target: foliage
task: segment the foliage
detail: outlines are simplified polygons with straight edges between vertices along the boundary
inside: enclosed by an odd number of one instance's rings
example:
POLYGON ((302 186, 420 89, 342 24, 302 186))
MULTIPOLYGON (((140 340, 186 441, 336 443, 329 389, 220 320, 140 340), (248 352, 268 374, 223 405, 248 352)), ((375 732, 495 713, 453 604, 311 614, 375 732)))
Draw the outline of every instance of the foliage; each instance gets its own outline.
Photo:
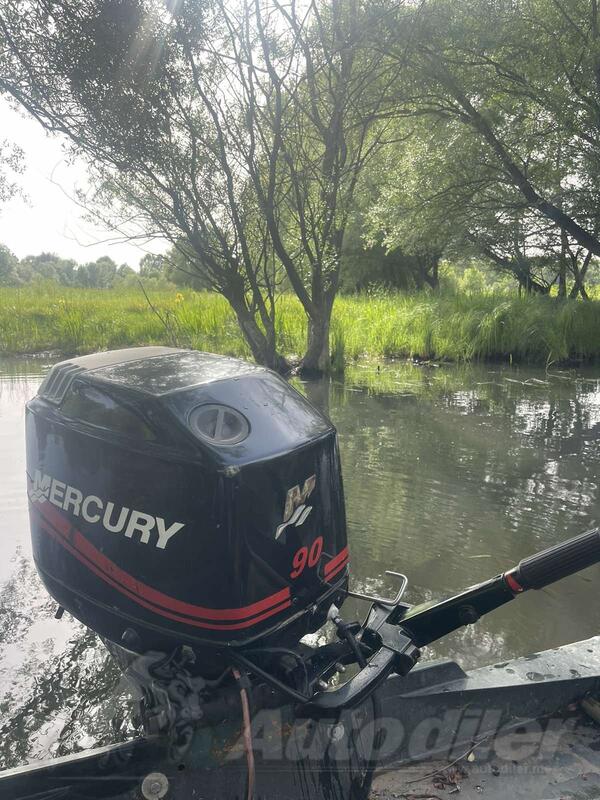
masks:
POLYGON ((202 3, 192 0, 167 5, 149 0, 84 0, 75 14, 66 0, 2 0, 0 7, 0 46, 4 46, 0 87, 36 117, 48 129, 66 134, 76 151, 88 159, 96 190, 92 199, 110 227, 136 237, 163 235, 229 302, 256 359, 282 369, 285 365, 275 349, 275 300, 284 274, 309 318, 303 367, 317 370, 327 362, 331 310, 338 287, 344 234, 360 172, 382 142, 378 120, 398 67, 379 57, 364 34, 365 24, 376 27, 377 16, 354 0, 340 0, 322 7, 312 4, 303 10, 268 0, 202 3))
POLYGON ((191 288, 198 291, 210 289, 211 284, 210 277, 202 269, 200 264, 194 261, 193 255, 186 246, 184 242, 180 242, 178 246, 170 249, 163 260, 163 264, 164 278, 177 286, 186 287, 191 288))
MULTIPOLYGON (((292 352, 306 370, 337 368, 364 340, 368 351, 470 358, 476 355, 564 358, 573 344, 557 333, 569 318, 596 314, 558 303, 523 305, 532 328, 520 329, 507 285, 518 286, 520 292, 586 298, 599 273, 600 239, 600 23, 595 0, 431 0, 398 3, 315 0, 304 7, 272 0, 184 0, 164 6, 157 0, 82 0, 75 15, 67 0, 0 0, 0 87, 52 131, 62 131, 89 163, 93 179, 92 205, 112 229, 136 240, 160 237, 172 245, 166 256, 145 255, 139 272, 147 288, 187 287, 218 291, 230 305, 254 359, 284 370, 292 352), (358 333, 338 320, 345 297, 333 308, 337 292, 372 291, 378 287, 442 292, 441 298, 394 297, 388 323, 359 314, 375 330, 358 333), (277 316, 296 295, 307 319, 277 316), (456 332, 445 331, 446 318, 455 316, 456 332), (521 344, 508 334, 519 330, 521 344), (496 290, 496 305, 486 296, 496 290)), ((16 264, 5 254, 0 262, 0 283, 20 284, 46 276, 66 286, 131 287, 138 278, 105 258, 81 267, 44 253, 16 264)), ((372 300, 376 317, 385 298, 372 300)))
POLYGON ((501 270, 512 272, 524 289, 547 292, 552 282, 534 272, 552 262, 560 294, 566 294, 566 265, 573 269, 575 295, 581 289, 580 274, 585 253, 600 256, 598 177, 600 165, 600 89, 598 51, 599 31, 596 4, 569 0, 526 0, 492 3, 487 0, 429 0, 414 8, 410 27, 404 17, 391 18, 391 31, 385 47, 388 54, 406 64, 399 100, 398 126, 408 138, 393 169, 393 152, 387 152, 382 174, 382 207, 375 209, 375 228, 383 229, 388 240, 431 237, 446 246, 470 244, 476 251, 489 257, 501 270), (392 174, 391 191, 385 192, 385 178, 392 174))
POLYGON ((64 259, 53 253, 45 253, 27 256, 20 260, 4 246, 0 244, 0 286, 22 286, 33 283, 46 283, 50 282, 66 287, 109 289, 119 286, 139 287, 139 278, 148 288, 161 289, 169 289, 173 284, 169 281, 166 269, 167 258, 147 254, 142 258, 139 273, 126 264, 119 266, 108 256, 102 256, 95 261, 79 264, 71 259, 64 259))
POLYGON ((19 283, 16 269, 18 265, 18 258, 4 245, 0 244, 0 286, 5 286, 16 285, 19 283))
POLYGON ((6 140, 0 140, 0 203, 4 203, 19 192, 19 188, 17 176, 24 171, 24 164, 23 151, 17 145, 6 140))
POLYGON ((364 217, 352 221, 347 231, 342 252, 340 289, 344 292, 364 291, 376 287, 383 287, 393 290, 420 290, 427 286, 437 289, 438 283, 438 269, 441 253, 425 247, 416 250, 407 242, 397 246, 386 246, 380 241, 383 237, 371 240, 364 234, 365 226, 364 217))

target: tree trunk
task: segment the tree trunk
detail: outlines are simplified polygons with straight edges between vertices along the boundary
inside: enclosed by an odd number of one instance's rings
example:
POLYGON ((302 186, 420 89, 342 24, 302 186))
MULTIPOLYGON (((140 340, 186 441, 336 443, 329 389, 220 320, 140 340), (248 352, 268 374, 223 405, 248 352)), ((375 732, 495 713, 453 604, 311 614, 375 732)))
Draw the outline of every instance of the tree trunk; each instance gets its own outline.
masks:
POLYGON ((591 252, 588 251, 584 259, 581 269, 578 269, 576 259, 573 260, 572 269, 575 281, 570 293, 570 298, 575 299, 580 294, 583 299, 588 300, 589 298, 585 286, 585 278, 591 259, 591 252))
POLYGON ((324 308, 318 308, 318 313, 308 317, 308 326, 307 349, 301 363, 299 371, 304 375, 318 375, 329 372, 330 366, 329 336, 331 319, 332 303, 327 302, 324 308))
POLYGON ((513 272, 519 281, 520 286, 525 290, 529 296, 533 293, 546 295, 549 294, 549 287, 541 284, 532 277, 530 262, 522 259, 515 262, 514 265, 513 272))
POLYGON ((225 296, 236 315, 240 328, 256 362, 282 374, 289 372, 290 368, 289 362, 277 351, 273 335, 268 337, 258 324, 254 316, 248 308, 244 295, 234 292, 228 292, 225 296))
POLYGON ((559 262, 558 287, 558 297, 564 299, 567 295, 567 255, 568 241, 566 232, 563 228, 561 231, 561 250, 559 262))
POLYGON ((435 292, 439 287, 439 263, 441 256, 435 255, 431 255, 423 258, 422 274, 424 280, 435 292))
POLYGON ((583 280, 578 279, 572 288, 569 297, 574 300, 579 295, 585 300, 589 300, 589 296, 584 283, 583 280))
POLYGON ((236 311, 236 315, 243 334, 250 347, 254 358, 257 363, 274 370, 282 374, 289 372, 290 368, 290 364, 282 355, 278 353, 274 343, 267 338, 252 315, 248 312, 241 314, 236 311))
POLYGON ((436 257, 432 267, 432 288, 436 290, 439 289, 439 262, 440 258, 436 257))

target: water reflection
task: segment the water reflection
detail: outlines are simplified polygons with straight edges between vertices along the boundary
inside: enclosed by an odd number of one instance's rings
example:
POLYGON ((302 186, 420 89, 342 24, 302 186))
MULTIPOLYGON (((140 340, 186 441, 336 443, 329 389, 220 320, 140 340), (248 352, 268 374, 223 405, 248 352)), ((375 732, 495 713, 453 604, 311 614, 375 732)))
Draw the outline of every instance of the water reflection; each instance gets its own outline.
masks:
POLYGON ((121 740, 131 728, 128 700, 120 685, 120 676, 94 635, 66 616, 60 621, 54 619, 56 606, 44 589, 32 562, 25 495, 24 404, 34 394, 49 364, 36 360, 0 360, 0 643, 0 770, 50 755, 63 755, 95 744, 121 740))
MULTIPOLYGON (((385 569, 397 569, 410 575, 408 599, 413 602, 440 597, 494 574, 532 552, 599 523, 598 473, 600 464, 600 371, 572 373, 474 366, 432 368, 400 365, 382 368, 363 366, 349 370, 345 383, 324 381, 299 384, 301 389, 332 418, 340 431, 354 580, 360 589, 384 594, 393 588, 383 576, 385 569)), ((39 361, 0 362, 0 642, 0 768, 123 738, 131 732, 130 709, 116 670, 95 637, 66 616, 60 622, 54 619, 55 607, 43 589, 31 561, 24 481, 23 404, 34 392, 47 366, 39 361)), ((591 570, 546 590, 526 595, 470 629, 452 635, 428 651, 428 656, 450 656, 469 667, 561 644, 599 633, 600 617, 595 571, 591 570)))
MULTIPOLYGON (((329 395, 329 411, 340 433, 353 567, 357 582, 378 591, 383 590, 382 568, 395 568, 408 574, 411 581, 407 597, 412 602, 443 596, 495 574, 526 555, 599 524, 598 471, 600 459, 600 381, 597 373, 573 373, 481 367, 417 367, 405 365, 383 370, 361 367, 352 371, 345 384, 332 384, 329 395)), ((600 605, 597 601, 596 572, 590 571, 543 591, 530 594, 498 611, 473 629, 456 633, 428 651, 429 656, 452 656, 468 667, 597 634, 600 628, 600 605)))

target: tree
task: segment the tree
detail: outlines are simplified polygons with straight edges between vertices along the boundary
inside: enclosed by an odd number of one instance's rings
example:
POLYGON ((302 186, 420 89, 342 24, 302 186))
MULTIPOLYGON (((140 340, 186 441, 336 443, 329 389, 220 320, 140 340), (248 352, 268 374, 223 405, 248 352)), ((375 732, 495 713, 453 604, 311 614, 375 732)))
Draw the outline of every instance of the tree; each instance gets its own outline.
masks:
POLYGON ((79 267, 76 280, 77 285, 87 288, 109 288, 113 285, 117 275, 117 264, 108 256, 99 257, 95 262, 89 262, 79 267))
POLYGON ((165 278, 176 286, 189 287, 197 291, 206 290, 211 288, 210 277, 202 270, 202 264, 195 259, 193 254, 182 242, 178 248, 173 247, 165 254, 164 261, 165 278))
POLYGON ((493 3, 483 0, 430 0, 415 8, 410 40, 403 25, 392 24, 384 52, 406 64, 405 81, 399 92, 399 113, 456 122, 466 139, 479 144, 487 169, 497 172, 496 184, 514 189, 524 206, 566 235, 568 243, 600 256, 598 179, 600 172, 600 69, 598 21, 596 1, 526 0, 493 3))
POLYGON ((275 349, 274 290, 266 264, 268 255, 251 241, 248 219, 253 213, 252 199, 245 190, 244 174, 239 174, 230 142, 225 137, 218 118, 211 116, 205 85, 213 94, 221 92, 226 78, 225 65, 206 54, 207 46, 221 24, 214 12, 207 24, 205 7, 194 0, 172 5, 170 12, 146 0, 86 0, 75 9, 69 2, 3 0, 0 5, 1 89, 10 94, 48 130, 65 134, 82 157, 87 157, 95 183, 93 198, 110 227, 132 238, 160 236, 193 255, 214 288, 229 300, 257 361, 279 369, 288 366, 275 349), (28 19, 27 29, 22 26, 23 13, 28 19))
POLYGON ((8 286, 17 285, 19 282, 16 269, 18 265, 18 258, 4 245, 0 244, 0 286, 8 286))
MULTIPOLYGON (((368 15, 355 0, 335 0, 321 7, 312 1, 306 9, 273 1, 271 5, 255 1, 246 3, 240 16, 233 15, 222 1, 219 12, 226 20, 230 44, 235 50, 237 101, 249 123, 247 138, 238 128, 227 128, 236 141, 245 142, 241 151, 260 213, 264 216, 273 251, 308 316, 308 342, 302 365, 305 372, 328 370, 329 364, 329 330, 333 303, 339 286, 345 234, 354 203, 359 178, 372 157, 384 144, 387 125, 381 123, 386 116, 389 91, 402 67, 381 60, 371 47, 381 23, 377 10, 368 15)), ((236 117, 227 113, 227 121, 236 117)))
POLYGON ((135 270, 125 263, 122 263, 117 269, 117 278, 120 279, 129 278, 136 275, 135 270))
POLYGON ((139 272, 140 278, 162 279, 165 274, 165 257, 159 254, 146 253, 142 258, 139 265, 139 272))
POLYGON ((327 368, 330 314, 338 286, 344 235, 358 179, 370 156, 383 141, 382 129, 376 131, 388 91, 398 72, 397 61, 384 67, 364 32, 378 25, 355 0, 333 0, 322 7, 313 0, 304 11, 269 0, 241 0, 237 5, 181 0, 166 11, 150 0, 85 0, 75 9, 64 0, 2 0, 0 7, 3 64, 0 85, 49 130, 63 132, 96 168, 96 198, 114 229, 165 238, 229 301, 256 360, 281 370, 288 366, 275 347, 276 298, 284 273, 309 317, 307 350, 302 364, 307 370, 327 368))
POLYGON ((76 285, 77 264, 74 260, 64 259, 53 253, 44 252, 36 256, 30 255, 22 259, 17 267, 22 282, 26 283, 37 280, 49 280, 65 286, 71 286, 76 285))
POLYGON ((381 229, 377 226, 369 227, 362 214, 351 221, 346 234, 342 256, 341 289, 346 292, 361 291, 375 287, 399 290, 420 290, 428 286, 433 289, 438 288, 438 268, 442 252, 430 246, 430 243, 422 243, 422 248, 416 251, 403 236, 393 243, 386 241, 381 229))
MULTIPOLYGON (((445 53, 451 68, 469 86, 477 112, 492 120, 497 134, 526 170, 528 179, 536 190, 596 237, 598 226, 597 190, 583 191, 584 182, 594 184, 581 169, 582 155, 575 146, 566 123, 555 120, 554 112, 535 103, 525 91, 504 97, 503 74, 488 70, 496 45, 508 63, 510 59, 496 40, 498 24, 491 33, 485 31, 482 2, 465 5, 431 2, 420 7, 420 33, 401 51, 409 66, 404 74, 405 82, 398 88, 397 129, 402 145, 384 150, 370 179, 376 188, 367 210, 367 230, 371 241, 381 240, 388 249, 400 248, 417 253, 423 248, 454 258, 470 254, 486 257, 499 271, 511 274, 525 291, 548 292, 556 282, 559 296, 566 296, 568 272, 574 276, 572 294, 584 293, 580 271, 585 279, 592 255, 539 207, 531 204, 497 154, 444 85, 431 72, 429 59, 423 56, 437 42, 435 60, 445 53)), ((500 42, 506 48, 525 51, 528 32, 516 24, 508 33, 505 18, 500 42)), ((387 51, 400 46, 395 39, 382 47, 387 51)))

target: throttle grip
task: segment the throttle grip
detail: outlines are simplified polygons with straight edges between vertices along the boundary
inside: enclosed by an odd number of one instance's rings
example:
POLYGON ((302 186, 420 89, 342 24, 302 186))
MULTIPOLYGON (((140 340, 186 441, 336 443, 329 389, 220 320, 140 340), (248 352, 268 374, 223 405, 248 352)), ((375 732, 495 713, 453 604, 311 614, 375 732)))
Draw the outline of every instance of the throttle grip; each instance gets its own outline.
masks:
POLYGON ((510 585, 510 579, 515 580, 521 589, 540 589, 596 563, 600 561, 600 529, 596 528, 591 530, 522 560, 516 567, 505 575, 510 585))

